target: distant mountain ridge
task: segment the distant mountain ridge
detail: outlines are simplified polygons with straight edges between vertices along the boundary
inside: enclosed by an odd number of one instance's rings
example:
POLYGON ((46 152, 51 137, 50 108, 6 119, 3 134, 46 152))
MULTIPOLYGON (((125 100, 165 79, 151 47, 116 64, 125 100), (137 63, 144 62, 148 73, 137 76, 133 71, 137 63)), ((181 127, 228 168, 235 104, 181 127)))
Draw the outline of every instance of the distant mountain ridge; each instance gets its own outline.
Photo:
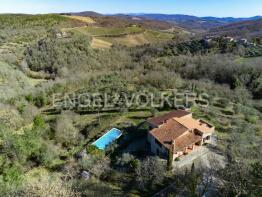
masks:
POLYGON ((128 13, 130 14, 125 14, 123 15, 137 16, 146 17, 150 17, 155 19, 168 20, 168 19, 175 20, 186 20, 199 19, 214 20, 226 22, 232 22, 249 20, 262 19, 262 16, 244 17, 234 18, 236 17, 212 17, 214 16, 199 17, 191 15, 175 14, 157 14, 151 13, 153 14, 149 14, 139 13, 141 14, 133 13, 128 13))
POLYGON ((150 19, 155 20, 165 21, 174 23, 184 28, 188 29, 203 30, 207 30, 218 27, 233 23, 252 20, 261 19, 262 19, 262 16, 256 16, 248 18, 243 18, 225 17, 221 18, 217 17, 200 17, 188 15, 174 14, 138 14, 134 14, 130 13, 132 14, 127 14, 127 15, 146 18, 150 19))
POLYGON ((81 16, 85 16, 96 17, 102 16, 104 15, 97 12, 91 11, 84 11, 82 12, 76 12, 62 13, 60 14, 69 15, 81 16))
POLYGON ((180 27, 176 27, 175 25, 170 23, 166 21, 154 20, 150 19, 131 16, 123 14, 116 15, 105 15, 92 11, 86 11, 82 12, 78 12, 60 13, 62 15, 70 15, 94 18, 97 23, 97 25, 99 25, 102 27, 121 27, 130 26, 131 24, 140 25, 146 28, 156 29, 161 30, 167 30, 172 28, 176 28, 178 31, 182 31, 180 27))
MULTIPOLYGON (((83 12, 78 12, 64 13, 62 14, 70 15, 83 16, 96 17, 98 21, 101 20, 101 25, 108 26, 114 26, 114 23, 125 23, 128 21, 137 21, 137 24, 140 20, 140 23, 145 22, 150 26, 155 26, 161 29, 170 28, 173 26, 178 28, 182 28, 193 32, 200 33, 204 33, 208 32, 213 34, 217 31, 222 34, 226 34, 228 32, 232 32, 228 35, 235 35, 238 30, 236 29, 241 28, 243 21, 248 23, 244 23, 242 29, 248 26, 246 31, 257 29, 250 26, 248 21, 255 21, 261 19, 262 21, 262 16, 256 16, 247 18, 241 17, 243 18, 225 17, 214 17, 210 16, 204 17, 199 17, 190 15, 176 14, 160 14, 154 13, 150 14, 144 13, 130 13, 108 14, 103 14, 92 11, 85 11, 83 12), (236 24, 235 26, 232 24, 236 24)), ((257 27, 261 26, 257 23, 253 23, 257 27)), ((256 30, 257 33, 260 30, 256 30)))
POLYGON ((262 19, 257 19, 255 20, 243 21, 235 23, 231 23, 224 26, 219 27, 211 29, 210 30, 208 33, 208 35, 216 35, 225 36, 242 37, 247 38, 258 37, 262 37, 262 19))

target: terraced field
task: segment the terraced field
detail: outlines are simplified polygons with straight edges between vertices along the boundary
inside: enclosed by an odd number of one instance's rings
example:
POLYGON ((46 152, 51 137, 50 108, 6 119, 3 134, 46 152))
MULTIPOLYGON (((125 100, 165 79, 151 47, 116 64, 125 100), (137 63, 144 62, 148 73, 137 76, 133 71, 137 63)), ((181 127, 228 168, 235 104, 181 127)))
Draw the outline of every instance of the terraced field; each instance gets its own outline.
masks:
POLYGON ((124 36, 118 37, 100 37, 100 39, 116 44, 124 45, 130 47, 135 46, 152 43, 156 43, 171 40, 174 36, 174 34, 166 33, 151 30, 147 30, 142 33, 138 34, 132 34, 124 36))
POLYGON ((144 29, 139 27, 134 26, 130 27, 122 28, 110 28, 98 27, 94 27, 90 26, 90 27, 79 28, 75 28, 74 30, 85 34, 89 34, 95 37, 102 37, 100 36, 109 37, 114 37, 126 35, 131 34, 136 34, 144 32, 144 29))
POLYGON ((146 29, 136 26, 127 27, 123 28, 109 28, 101 27, 87 26, 89 27, 84 27, 69 29, 64 29, 64 31, 66 31, 79 32, 87 35, 91 35, 93 37, 92 46, 94 48, 109 48, 114 44, 124 45, 129 47, 146 44, 167 41, 173 38, 174 34, 166 32, 159 31, 146 29))

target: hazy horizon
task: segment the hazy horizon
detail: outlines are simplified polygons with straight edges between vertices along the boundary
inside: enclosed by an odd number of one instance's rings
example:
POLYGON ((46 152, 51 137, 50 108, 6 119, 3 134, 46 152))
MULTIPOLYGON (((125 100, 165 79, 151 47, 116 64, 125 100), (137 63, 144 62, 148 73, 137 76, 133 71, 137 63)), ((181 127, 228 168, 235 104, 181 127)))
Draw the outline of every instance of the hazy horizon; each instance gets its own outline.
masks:
POLYGON ((14 13, 10 12, 2 13, 0 11, 0 14, 19 14, 32 15, 36 15, 53 14, 59 14, 76 13, 89 12, 93 12, 104 15, 139 15, 153 14, 166 15, 177 15, 192 16, 204 18, 205 17, 223 18, 247 18, 258 17, 262 17, 262 13, 261 15, 259 15, 243 16, 236 17, 232 16, 212 16, 214 15, 201 16, 193 15, 185 13, 170 13, 172 14, 166 13, 157 13, 151 12, 153 13, 147 12, 149 13, 144 12, 138 13, 134 12, 124 13, 103 13, 92 10, 85 10, 81 11, 74 11, 62 12, 38 13, 32 13, 12 12, 14 13))

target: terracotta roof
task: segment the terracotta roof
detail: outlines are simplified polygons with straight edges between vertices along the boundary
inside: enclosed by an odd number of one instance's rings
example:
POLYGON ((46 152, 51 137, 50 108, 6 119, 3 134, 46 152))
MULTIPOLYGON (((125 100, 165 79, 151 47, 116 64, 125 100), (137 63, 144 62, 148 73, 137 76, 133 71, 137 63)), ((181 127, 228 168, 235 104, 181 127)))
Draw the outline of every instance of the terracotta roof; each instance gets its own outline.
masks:
MULTIPOLYGON (((197 142, 201 141, 201 136, 196 135, 193 133, 190 132, 186 133, 186 134, 179 137, 175 140, 175 152, 179 151, 197 142)), ((168 148, 171 149, 171 147, 168 148)))
POLYGON ((191 117, 186 116, 192 113, 185 111, 181 110, 177 110, 156 118, 149 119, 148 122, 154 124, 159 127, 150 131, 150 134, 160 143, 169 150, 172 148, 172 142, 175 141, 175 151, 179 151, 186 147, 187 147, 195 143, 201 141, 202 137, 194 133, 195 128, 196 129, 202 132, 214 132, 214 127, 205 122, 201 120, 196 120, 191 117))
POLYGON ((204 133, 209 133, 213 131, 214 129, 214 127, 210 125, 207 123, 206 123, 202 120, 196 120, 190 117, 182 117, 178 118, 174 118, 176 121, 183 125, 190 130, 192 130, 196 129, 204 133))
POLYGON ((158 117, 151 118, 147 120, 148 122, 157 126, 160 126, 161 125, 168 120, 174 118, 179 118, 190 114, 192 113, 182 110, 175 110, 177 111, 173 111, 158 117))
POLYGON ((174 140, 188 131, 188 129, 176 121, 172 119, 170 119, 164 124, 158 128, 156 128, 150 131, 150 134, 168 149, 171 147, 172 141, 173 140, 174 140))

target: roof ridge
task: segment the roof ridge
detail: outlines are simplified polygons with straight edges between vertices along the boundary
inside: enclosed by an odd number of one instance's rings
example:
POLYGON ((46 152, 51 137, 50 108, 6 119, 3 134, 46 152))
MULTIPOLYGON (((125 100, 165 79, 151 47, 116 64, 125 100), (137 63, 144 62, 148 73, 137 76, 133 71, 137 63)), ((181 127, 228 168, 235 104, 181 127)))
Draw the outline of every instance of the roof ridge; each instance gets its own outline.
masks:
POLYGON ((176 122, 184 127, 189 130, 191 129, 187 127, 185 127, 187 126, 177 121, 176 119, 180 119, 175 117, 171 119, 175 121, 176 121, 176 122))

